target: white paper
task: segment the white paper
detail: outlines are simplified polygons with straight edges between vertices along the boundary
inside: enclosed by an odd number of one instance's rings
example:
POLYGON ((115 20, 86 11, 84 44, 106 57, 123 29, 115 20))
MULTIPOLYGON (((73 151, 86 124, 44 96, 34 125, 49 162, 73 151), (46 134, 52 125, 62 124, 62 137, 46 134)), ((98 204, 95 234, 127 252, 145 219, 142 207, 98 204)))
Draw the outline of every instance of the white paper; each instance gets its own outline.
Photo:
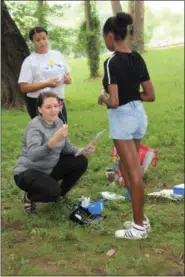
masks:
POLYGON ((75 155, 75 157, 76 157, 82 154, 87 150, 89 150, 87 149, 91 146, 90 145, 94 144, 103 133, 105 130, 104 128, 101 132, 97 133, 95 137, 91 140, 87 146, 79 150, 75 155))
POLYGON ((118 194, 107 191, 103 192, 100 193, 103 198, 107 200, 119 200, 120 199, 125 200, 125 197, 121 195, 118 195, 118 194))
POLYGON ((178 195, 173 193, 173 189, 165 189, 157 192, 149 193, 148 196, 152 196, 157 197, 164 198, 173 199, 171 200, 176 199, 183 197, 182 195, 178 195))

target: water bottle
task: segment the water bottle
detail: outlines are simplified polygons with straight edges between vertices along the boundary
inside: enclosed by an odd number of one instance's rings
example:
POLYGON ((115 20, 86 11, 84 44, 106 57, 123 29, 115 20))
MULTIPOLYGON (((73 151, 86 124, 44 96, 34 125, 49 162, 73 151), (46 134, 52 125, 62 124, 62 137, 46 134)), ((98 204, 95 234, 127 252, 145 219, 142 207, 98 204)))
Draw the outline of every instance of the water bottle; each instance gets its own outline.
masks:
POLYGON ((145 173, 152 162, 154 158, 155 155, 153 150, 151 149, 149 149, 146 154, 142 165, 143 166, 144 172, 145 173))
POLYGON ((125 190, 126 188, 126 197, 130 202, 131 199, 129 191, 126 187, 125 190))

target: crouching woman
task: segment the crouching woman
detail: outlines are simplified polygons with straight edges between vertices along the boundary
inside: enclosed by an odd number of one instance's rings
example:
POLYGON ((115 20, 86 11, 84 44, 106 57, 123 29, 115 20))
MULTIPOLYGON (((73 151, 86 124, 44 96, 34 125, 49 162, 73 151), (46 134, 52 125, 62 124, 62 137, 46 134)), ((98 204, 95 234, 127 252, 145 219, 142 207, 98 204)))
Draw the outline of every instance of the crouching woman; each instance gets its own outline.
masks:
MULTIPOLYGON (((30 121, 24 131, 22 150, 19 158, 14 169, 14 176, 15 182, 19 188, 25 191, 24 200, 24 209, 25 213, 36 213, 36 206, 35 202, 53 202, 64 197, 84 173, 89 165, 87 159, 84 155, 74 156, 80 149, 72 145, 67 135, 68 133, 68 128, 66 124, 65 126, 59 117, 58 119, 59 106, 56 95, 49 92, 39 95, 37 105, 39 115, 30 121), (61 186, 57 181, 62 180, 61 186)), ((83 154, 88 155, 95 151, 95 146, 92 146, 83 154)))

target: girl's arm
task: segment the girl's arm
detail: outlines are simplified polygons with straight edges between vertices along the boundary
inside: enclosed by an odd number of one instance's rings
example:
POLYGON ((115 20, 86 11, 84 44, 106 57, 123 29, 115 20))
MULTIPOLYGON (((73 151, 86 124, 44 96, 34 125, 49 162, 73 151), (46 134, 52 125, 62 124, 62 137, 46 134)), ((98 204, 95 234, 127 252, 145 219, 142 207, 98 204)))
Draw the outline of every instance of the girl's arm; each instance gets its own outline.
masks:
POLYGON ((37 83, 22 83, 24 82, 19 83, 21 91, 21 92, 26 93, 31 92, 35 92, 41 89, 48 87, 52 88, 57 86, 60 81, 60 78, 58 77, 54 77, 49 79, 48 80, 37 83))
POLYGON ((155 92, 151 81, 149 79, 148 81, 142 82, 141 85, 143 89, 144 90, 140 93, 141 101, 147 102, 151 102, 155 101, 155 92))
POLYGON ((110 84, 109 83, 108 88, 109 95, 107 95, 103 94, 99 96, 98 102, 99 104, 103 104, 107 105, 107 107, 115 109, 119 106, 118 89, 118 88, 117 84, 110 84))

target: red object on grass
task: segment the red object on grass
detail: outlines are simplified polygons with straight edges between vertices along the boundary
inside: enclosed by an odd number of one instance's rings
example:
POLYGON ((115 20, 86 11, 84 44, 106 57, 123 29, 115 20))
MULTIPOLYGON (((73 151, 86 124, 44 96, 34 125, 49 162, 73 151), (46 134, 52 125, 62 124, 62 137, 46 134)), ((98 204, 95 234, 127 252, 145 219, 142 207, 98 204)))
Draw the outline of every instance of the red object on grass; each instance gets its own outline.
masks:
POLYGON ((149 146, 146 146, 141 144, 139 148, 138 154, 140 159, 140 164, 142 165, 146 154, 149 149, 149 146))
MULTIPOLYGON (((150 147, 146 145, 142 145, 142 143, 139 148, 138 154, 139 156, 141 166, 142 165, 145 158, 146 153, 149 151, 150 147)), ((158 162, 158 151, 156 150, 154 150, 154 159, 151 164, 154 167, 156 167, 158 162)), ((111 154, 112 157, 118 157, 117 151, 113 143, 111 154)))

